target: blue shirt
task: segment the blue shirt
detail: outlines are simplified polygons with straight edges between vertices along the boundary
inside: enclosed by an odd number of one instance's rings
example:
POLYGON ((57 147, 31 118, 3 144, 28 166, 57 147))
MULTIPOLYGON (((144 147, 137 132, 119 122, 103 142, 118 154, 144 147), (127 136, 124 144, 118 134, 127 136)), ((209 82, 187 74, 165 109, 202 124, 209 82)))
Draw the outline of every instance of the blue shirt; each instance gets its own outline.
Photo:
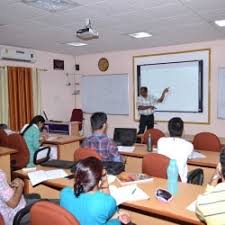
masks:
POLYGON ((98 134, 94 133, 93 135, 87 138, 83 141, 82 147, 87 148, 92 148, 96 150, 97 152, 101 157, 103 161, 110 161, 121 162, 123 161, 122 158, 119 153, 116 145, 113 141, 113 140, 108 137, 107 135, 103 134, 98 134))
POLYGON ((82 194, 78 197, 75 196, 74 191, 71 187, 65 187, 60 193, 60 205, 67 210, 73 215, 77 218, 81 225, 121 225, 120 221, 118 219, 114 219, 110 220, 110 219, 114 214, 117 210, 116 202, 114 198, 108 194, 100 192, 91 193, 91 192, 82 194))

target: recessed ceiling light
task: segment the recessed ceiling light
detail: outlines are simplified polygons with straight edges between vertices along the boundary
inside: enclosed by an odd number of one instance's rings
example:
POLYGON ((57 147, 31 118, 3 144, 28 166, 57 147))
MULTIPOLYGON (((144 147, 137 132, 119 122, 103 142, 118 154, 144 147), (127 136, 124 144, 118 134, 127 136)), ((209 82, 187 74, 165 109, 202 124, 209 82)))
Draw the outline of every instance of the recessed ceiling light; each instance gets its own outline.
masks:
POLYGON ((225 25, 225 20, 216 20, 215 23, 217 26, 224 27, 225 25))
POLYGON ((145 38, 153 36, 152 35, 146 32, 136 32, 138 33, 134 33, 128 34, 128 35, 134 38, 145 38))
POLYGON ((45 10, 52 12, 61 11, 61 10, 70 9, 78 6, 80 5, 72 0, 22 0, 22 2, 31 6, 45 10))
POLYGON ((70 42, 65 44, 75 47, 79 47, 86 46, 88 45, 86 43, 74 42, 70 42))

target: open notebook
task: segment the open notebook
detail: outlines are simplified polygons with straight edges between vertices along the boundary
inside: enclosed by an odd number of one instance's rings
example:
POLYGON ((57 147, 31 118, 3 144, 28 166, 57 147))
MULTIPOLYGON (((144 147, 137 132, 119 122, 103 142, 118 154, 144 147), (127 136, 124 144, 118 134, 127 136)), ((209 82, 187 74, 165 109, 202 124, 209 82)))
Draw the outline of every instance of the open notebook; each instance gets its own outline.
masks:
POLYGON ((47 180, 52 179, 64 178, 65 177, 69 175, 62 169, 55 169, 53 170, 46 171, 42 170, 39 170, 34 172, 30 172, 29 171, 28 176, 31 182, 32 186, 33 186, 47 180))
POLYGON ((116 186, 112 185, 109 187, 111 195, 114 197, 117 203, 117 205, 119 205, 125 202, 130 201, 146 200, 150 198, 144 191, 135 184, 131 185, 129 185, 117 188, 116 186))

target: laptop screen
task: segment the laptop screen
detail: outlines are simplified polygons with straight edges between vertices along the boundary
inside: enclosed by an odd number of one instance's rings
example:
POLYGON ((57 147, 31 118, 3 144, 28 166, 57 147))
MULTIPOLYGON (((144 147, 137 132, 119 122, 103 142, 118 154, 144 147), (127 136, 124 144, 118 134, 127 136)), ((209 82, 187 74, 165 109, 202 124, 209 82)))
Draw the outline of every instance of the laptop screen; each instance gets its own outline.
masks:
POLYGON ((118 144, 116 145, 127 146, 132 146, 135 142, 136 144, 137 133, 137 129, 133 128, 115 128, 114 131, 114 135, 113 140, 118 144))

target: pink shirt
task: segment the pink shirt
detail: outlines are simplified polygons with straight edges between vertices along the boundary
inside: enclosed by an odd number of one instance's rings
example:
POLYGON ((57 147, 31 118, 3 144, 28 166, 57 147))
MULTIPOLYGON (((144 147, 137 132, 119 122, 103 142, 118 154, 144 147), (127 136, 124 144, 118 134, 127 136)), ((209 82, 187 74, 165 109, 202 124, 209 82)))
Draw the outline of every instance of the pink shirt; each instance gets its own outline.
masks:
POLYGON ((16 208, 11 208, 5 203, 7 202, 12 198, 14 191, 9 185, 7 181, 7 179, 5 173, 0 168, 0 212, 3 217, 5 224, 6 225, 11 225, 13 224, 13 220, 15 216, 18 211, 25 207, 26 203, 23 196, 21 198, 16 208))

